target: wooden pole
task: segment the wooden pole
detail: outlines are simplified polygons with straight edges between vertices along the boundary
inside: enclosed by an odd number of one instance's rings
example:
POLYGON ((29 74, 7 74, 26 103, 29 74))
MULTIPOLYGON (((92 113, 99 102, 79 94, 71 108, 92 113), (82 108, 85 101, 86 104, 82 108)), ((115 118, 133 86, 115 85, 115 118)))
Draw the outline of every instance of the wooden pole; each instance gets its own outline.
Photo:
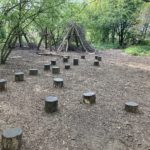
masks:
POLYGON ((38 51, 40 48, 41 44, 43 40, 43 38, 42 36, 38 44, 37 49, 38 51))
POLYGON ((48 37, 47 26, 45 29, 45 36, 44 34, 45 38, 45 49, 49 48, 48 47, 48 37))

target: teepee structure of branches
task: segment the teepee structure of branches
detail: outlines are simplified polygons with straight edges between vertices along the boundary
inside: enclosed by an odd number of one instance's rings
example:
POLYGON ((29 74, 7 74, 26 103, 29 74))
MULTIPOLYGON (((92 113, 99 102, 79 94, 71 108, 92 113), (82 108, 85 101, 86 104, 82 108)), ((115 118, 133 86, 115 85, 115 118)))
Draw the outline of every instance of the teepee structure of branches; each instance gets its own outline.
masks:
POLYGON ((75 23, 71 23, 67 29, 67 31, 62 41, 62 42, 58 48, 57 51, 66 51, 66 52, 70 50, 71 49, 69 49, 71 45, 72 47, 72 43, 74 43, 76 50, 76 51, 89 52, 95 52, 95 49, 91 47, 89 43, 86 41, 85 37, 85 33, 82 28, 75 23))

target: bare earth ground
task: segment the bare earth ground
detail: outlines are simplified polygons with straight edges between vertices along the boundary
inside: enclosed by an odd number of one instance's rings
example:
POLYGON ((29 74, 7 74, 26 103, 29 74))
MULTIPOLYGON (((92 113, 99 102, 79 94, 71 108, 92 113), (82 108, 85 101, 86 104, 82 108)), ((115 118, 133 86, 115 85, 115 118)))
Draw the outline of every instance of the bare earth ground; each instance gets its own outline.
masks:
MULTIPOLYGON (((72 66, 72 70, 64 70, 64 65, 59 57, 39 56, 33 53, 26 51, 14 51, 11 55, 6 65, 0 66, 0 78, 4 78, 8 80, 8 91, 0 93, 0 131, 13 127, 21 127, 23 130, 23 141, 22 150, 150 150, 150 57, 144 57, 130 56, 123 53, 119 50, 110 50, 112 51, 99 52, 103 58, 100 67, 93 67, 94 54, 86 54, 86 60, 80 60, 80 66, 72 66), (54 58, 58 58, 58 64, 61 68, 61 73, 58 77, 63 77, 65 86, 63 89, 57 89, 53 87, 53 81, 54 75, 50 72, 43 72, 43 65, 54 58), (50 95, 56 95, 59 99, 59 112, 52 114, 46 114, 44 110, 44 98, 50 95), (82 103, 82 93, 89 90, 96 91, 97 100, 95 105, 89 106, 82 103), (134 101, 139 103, 139 113, 135 114, 124 112, 124 103, 128 101, 134 101), (24 71, 25 75, 25 82, 19 83, 14 82, 14 73, 19 70, 24 71), (33 67, 39 69, 39 75, 36 77, 32 77, 28 75, 28 70, 33 67)), ((79 59, 81 54, 73 53, 68 53, 71 57, 70 62, 72 65, 72 59, 76 57, 79 59)))

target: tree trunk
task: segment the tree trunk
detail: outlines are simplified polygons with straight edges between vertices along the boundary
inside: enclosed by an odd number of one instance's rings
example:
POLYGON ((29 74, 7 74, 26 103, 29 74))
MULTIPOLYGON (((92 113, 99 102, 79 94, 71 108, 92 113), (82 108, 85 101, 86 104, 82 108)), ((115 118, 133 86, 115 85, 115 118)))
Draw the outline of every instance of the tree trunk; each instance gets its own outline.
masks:
POLYGON ((19 47, 22 48, 23 47, 22 36, 23 35, 19 34, 19 47))
POLYGON ((115 28, 113 27, 111 36, 111 40, 114 45, 115 42, 115 28))
POLYGON ((45 30, 45 36, 44 34, 45 38, 45 49, 49 48, 48 47, 48 37, 47 26, 45 30))

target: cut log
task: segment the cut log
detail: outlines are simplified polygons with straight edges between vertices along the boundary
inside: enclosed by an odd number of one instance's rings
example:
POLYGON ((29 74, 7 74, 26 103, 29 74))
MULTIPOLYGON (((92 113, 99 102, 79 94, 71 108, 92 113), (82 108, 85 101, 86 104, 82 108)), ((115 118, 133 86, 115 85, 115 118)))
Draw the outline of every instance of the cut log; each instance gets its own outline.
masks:
POLYGON ((65 69, 68 70, 70 69, 70 64, 65 64, 65 69))
POLYGON ((76 57, 74 60, 73 58, 73 65, 76 65, 74 66, 79 65, 79 61, 76 57))
POLYGON ((54 78, 53 83, 54 87, 57 87, 62 88, 64 85, 63 79, 61 78, 54 78))
POLYGON ((50 71, 50 64, 45 64, 44 67, 45 72, 46 71, 50 71))
POLYGON ((97 60, 98 59, 98 55, 95 55, 95 59, 97 60))
POLYGON ((29 75, 33 75, 34 76, 38 75, 38 69, 30 69, 29 71, 29 75))
POLYGON ((134 113, 138 112, 138 104, 134 102, 130 101, 130 102, 125 103, 125 110, 128 112, 130 112, 134 113))
POLYGON ((98 56, 97 59, 98 61, 102 61, 102 57, 100 56, 98 56))
POLYGON ((55 66, 56 64, 56 60, 52 60, 51 63, 52 66, 55 66))
POLYGON ((96 94, 93 92, 85 92, 87 93, 83 93, 83 102, 86 104, 94 104, 96 101, 96 94))
POLYGON ((99 61, 97 60, 94 61, 94 66, 99 66, 99 61))
POLYGON ((7 87, 6 84, 7 86, 7 81, 4 79, 0 79, 0 92, 5 91, 6 91, 7 87))
POLYGON ((45 111, 48 113, 52 113, 57 111, 58 107, 58 98, 55 96, 48 96, 47 98, 46 96, 45 103, 45 111))
POLYGON ((19 72, 15 73, 15 80, 16 82, 20 81, 24 81, 24 73, 22 72, 19 72))
POLYGON ((70 59, 70 57, 71 56, 67 55, 63 57, 68 57, 66 58, 70 59))
POLYGON ((60 72, 60 68, 56 66, 54 67, 52 67, 52 74, 59 74, 60 72))
POLYGON ((67 63, 68 61, 68 57, 64 57, 63 60, 64 63, 67 63))
POLYGON ((85 59, 85 55, 83 55, 82 54, 81 59, 85 59))
POLYGON ((2 134, 2 150, 20 150, 22 142, 22 129, 20 128, 13 128, 5 130, 2 134))

